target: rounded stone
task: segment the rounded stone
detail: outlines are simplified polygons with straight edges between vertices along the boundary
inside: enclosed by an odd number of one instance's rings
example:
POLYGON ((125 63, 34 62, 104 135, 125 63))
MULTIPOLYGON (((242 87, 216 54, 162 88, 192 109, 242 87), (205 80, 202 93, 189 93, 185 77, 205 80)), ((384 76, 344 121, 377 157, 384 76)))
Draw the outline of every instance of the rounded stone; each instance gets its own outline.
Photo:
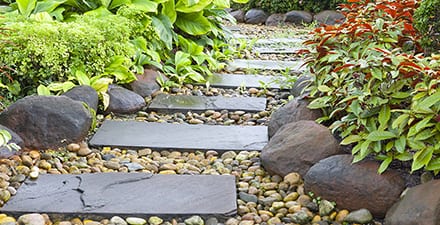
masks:
POLYGON ((204 225, 204 220, 199 216, 193 216, 189 218, 184 220, 184 223, 187 225, 204 225))
POLYGON ((304 178, 305 185, 304 186, 307 192, 313 192, 315 195, 327 200, 336 202, 338 207, 350 210, 356 210, 360 208, 366 208, 376 217, 383 218, 388 210, 399 198, 400 194, 405 189, 405 181, 399 172, 389 169, 385 172, 379 175, 378 173, 379 163, 375 161, 366 160, 353 164, 352 162, 353 158, 350 154, 332 156, 320 161, 310 169, 304 178))
POLYGON ((34 214, 25 214, 19 217, 17 221, 19 224, 24 225, 45 225, 45 221, 44 217, 40 214, 32 213, 34 214))
POLYGON ((110 223, 114 224, 115 225, 127 225, 127 222, 122 218, 118 216, 115 216, 110 219, 110 223))
POLYGON ((163 223, 163 219, 160 218, 156 216, 153 216, 149 218, 148 223, 151 225, 158 225, 162 223, 163 223))
POLYGON ((371 222, 373 219, 373 217, 369 210, 365 209, 358 209, 360 210, 353 211, 348 214, 344 219, 344 222, 354 223, 365 224, 371 222))
POLYGON ((127 217, 126 220, 127 223, 131 225, 143 225, 147 223, 148 222, 144 219, 136 217, 127 217))

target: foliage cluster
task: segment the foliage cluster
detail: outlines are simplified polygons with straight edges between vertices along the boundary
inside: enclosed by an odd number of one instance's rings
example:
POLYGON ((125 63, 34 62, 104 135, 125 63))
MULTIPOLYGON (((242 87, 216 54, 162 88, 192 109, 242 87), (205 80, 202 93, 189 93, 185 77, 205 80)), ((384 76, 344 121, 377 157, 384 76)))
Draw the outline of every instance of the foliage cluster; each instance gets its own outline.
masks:
POLYGON ((4 129, 0 129, 0 149, 2 148, 6 148, 11 151, 17 151, 21 149, 21 147, 14 143, 9 143, 12 139, 12 137, 10 133, 6 130, 4 129))
POLYGON ((422 35, 422 44, 424 48, 427 53, 438 51, 440 51, 440 0, 423 0, 414 15, 414 23, 416 28, 422 35))
MULTIPOLYGON (((103 94, 107 84, 115 81, 123 83, 134 79, 134 73, 142 73, 145 65, 152 65, 164 72, 170 79, 161 83, 166 87, 174 86, 190 80, 202 82, 211 74, 211 70, 219 69, 224 65, 219 61, 227 59, 232 51, 226 43, 226 37, 220 22, 225 19, 234 20, 223 10, 231 5, 229 0, 63 0, 17 0, 9 5, 10 10, 4 16, 9 35, 6 40, 17 41, 20 45, 10 45, 0 53, 1 62, 13 69, 10 79, 1 79, 8 88, 5 95, 19 97, 33 93, 40 84, 45 85, 38 88, 39 92, 47 94, 51 91, 65 91, 77 84, 84 83, 95 84, 103 94)), ((233 0, 242 3, 247 0, 233 0)))
POLYGON ((370 155, 382 161, 379 172, 384 172, 393 160, 408 161, 412 160, 412 172, 422 168, 436 173, 440 172, 440 85, 440 56, 424 57, 418 44, 419 37, 413 26, 413 14, 417 5, 417 0, 349 0, 349 4, 344 4, 342 8, 347 20, 339 26, 328 26, 317 28, 314 32, 314 37, 306 42, 311 49, 303 51, 307 53, 306 62, 313 80, 310 90, 311 101, 309 108, 322 110, 325 116, 318 121, 326 123, 343 138, 342 144, 347 145, 351 144, 355 163, 370 155))
MULTIPOLYGON (((293 10, 304 10, 312 12, 319 12, 323 10, 332 9, 336 9, 339 4, 347 1, 344 0, 250 0, 247 4, 243 6, 245 9, 258 8, 270 13, 284 13, 293 10)), ((236 4, 235 8, 239 8, 240 6, 236 4)))

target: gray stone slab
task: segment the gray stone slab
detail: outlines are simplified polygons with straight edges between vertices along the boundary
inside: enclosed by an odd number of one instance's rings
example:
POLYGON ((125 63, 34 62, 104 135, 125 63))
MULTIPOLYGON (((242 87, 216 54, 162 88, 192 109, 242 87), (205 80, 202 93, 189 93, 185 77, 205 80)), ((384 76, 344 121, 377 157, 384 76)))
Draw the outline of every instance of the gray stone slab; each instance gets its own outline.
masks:
POLYGON ((272 48, 266 47, 257 47, 252 50, 255 52, 257 52, 261 54, 296 54, 301 48, 282 47, 277 48, 277 47, 272 48))
POLYGON ((289 68, 291 72, 296 73, 300 73, 305 70, 305 66, 301 66, 305 63, 301 60, 295 61, 285 61, 263 60, 251 60, 235 59, 235 60, 229 63, 227 69, 229 71, 243 70, 247 69, 268 70, 276 70, 281 71, 285 70, 289 68))
POLYGON ((225 28, 231 31, 240 31, 242 28, 241 27, 232 25, 233 26, 225 26, 225 28))
POLYGON ((223 110, 236 111, 238 110, 250 112, 257 112, 264 111, 266 107, 266 98, 248 97, 234 97, 212 96, 196 96, 176 95, 158 94, 152 101, 148 107, 148 110, 152 111, 168 113, 179 112, 186 112, 190 111, 195 112, 203 112, 207 110, 223 110))
POLYGON ((249 37, 249 36, 238 33, 232 33, 233 38, 240 39, 251 39, 251 37, 249 37))
POLYGON ((301 44, 305 41, 303 39, 295 38, 273 38, 271 39, 260 39, 255 42, 255 44, 260 45, 265 45, 282 44, 301 44))
MULTIPOLYGON (((265 85, 265 88, 274 89, 281 89, 280 84, 286 79, 282 76, 270 76, 251 74, 241 75, 243 74, 218 74, 216 73, 206 79, 211 87, 226 88, 236 88, 240 87, 253 88, 261 88, 265 85)), ((205 85, 204 83, 200 85, 205 85)))
POLYGON ((26 180, 15 195, 0 209, 3 214, 20 215, 27 213, 46 213, 52 216, 66 217, 109 218, 116 215, 121 216, 134 216, 146 218, 152 215, 157 215, 163 217, 182 217, 194 215, 225 217, 234 215, 237 210, 235 180, 234 176, 214 175, 155 175, 144 173, 97 173, 77 175, 69 174, 65 175, 45 174, 41 175, 35 180, 26 180))
POLYGON ((137 148, 150 148, 160 150, 170 149, 181 150, 208 150, 227 151, 231 150, 238 151, 252 151, 254 150, 259 151, 268 143, 267 126, 235 126, 203 125, 174 124, 164 123, 151 123, 135 121, 117 121, 107 120, 101 126, 88 144, 95 146, 107 146, 137 148))

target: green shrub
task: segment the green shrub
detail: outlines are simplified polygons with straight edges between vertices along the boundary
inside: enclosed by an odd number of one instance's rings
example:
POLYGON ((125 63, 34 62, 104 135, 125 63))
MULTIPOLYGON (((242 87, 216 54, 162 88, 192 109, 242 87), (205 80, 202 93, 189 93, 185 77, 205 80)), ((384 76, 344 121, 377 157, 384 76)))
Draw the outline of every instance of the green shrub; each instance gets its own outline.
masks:
POLYGON ((312 12, 319 12, 323 10, 332 9, 336 9, 339 4, 347 1, 345 0, 250 0, 247 5, 243 6, 239 5, 235 5, 234 7, 240 7, 247 9, 255 8, 259 8, 267 12, 272 13, 284 13, 293 10, 304 10, 312 12))
POLYGON ((358 0, 355 4, 345 5, 343 9, 347 20, 339 26, 329 26, 316 29, 314 38, 306 42, 313 50, 308 52, 306 60, 314 81, 310 88, 311 101, 309 108, 322 110, 325 116, 319 121, 326 123, 343 138, 342 145, 353 145, 352 151, 355 163, 369 156, 375 156, 382 161, 379 172, 384 172, 393 160, 412 161, 411 171, 423 169, 440 173, 440 57, 426 58, 419 54, 421 50, 417 45, 419 37, 412 25, 412 18, 416 5, 416 0, 377 0, 373 2, 366 0, 358 0))
POLYGON ((422 44, 425 49, 427 53, 435 52, 440 50, 440 0, 423 0, 418 8, 415 13, 414 17, 415 27, 421 32, 423 36, 422 40, 422 44))
POLYGON ((132 22, 124 17, 111 15, 104 19, 91 16, 78 16, 75 20, 68 22, 61 22, 49 20, 19 19, 12 17, 10 22, 6 17, 5 27, 9 29, 3 41, 14 43, 0 49, 0 63, 13 69, 11 73, 12 80, 4 78, 0 81, 9 87, 9 93, 1 94, 9 98, 14 96, 19 97, 34 93, 38 84, 47 84, 51 82, 67 80, 74 70, 80 69, 92 76, 104 73, 106 67, 111 61, 114 56, 124 56, 128 63, 134 54, 134 49, 130 41, 132 22))

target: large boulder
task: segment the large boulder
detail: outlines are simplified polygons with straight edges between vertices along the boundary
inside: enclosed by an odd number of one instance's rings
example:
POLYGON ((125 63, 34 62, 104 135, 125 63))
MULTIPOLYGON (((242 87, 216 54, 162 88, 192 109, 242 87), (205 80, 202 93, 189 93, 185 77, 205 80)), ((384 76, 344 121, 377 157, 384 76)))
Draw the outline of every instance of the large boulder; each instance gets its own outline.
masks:
POLYGON ((291 11, 290 11, 285 14, 285 22, 287 23, 291 23, 299 25, 307 24, 312 22, 313 20, 313 16, 310 12, 295 10, 291 11))
POLYGON ((284 176, 292 172, 296 172, 303 176, 306 174, 310 167, 322 159, 338 154, 342 154, 339 144, 327 128, 313 121, 307 121, 303 120, 297 122, 289 123, 280 128, 277 132, 263 149, 261 155, 262 164, 266 170, 273 174, 284 176))
POLYGON ((70 90, 63 94, 63 95, 68 97, 74 100, 80 101, 85 103, 92 109, 96 112, 97 112, 98 104, 99 100, 98 95, 95 89, 94 90, 91 86, 85 85, 78 85, 80 86, 76 86, 70 90))
POLYGON ((244 23, 245 21, 245 16, 246 12, 240 9, 230 12, 230 15, 235 18, 238 23, 244 23))
POLYGON ((264 24, 267 19, 269 16, 265 11, 258 9, 251 9, 245 13, 245 22, 249 24, 264 24))
POLYGON ((303 75, 299 77, 298 78, 294 83, 290 91, 292 95, 296 97, 308 95, 308 91, 305 89, 313 82, 311 77, 306 75, 303 75))
POLYGON ((345 18, 344 15, 339 12, 332 10, 325 10, 321 12, 320 12, 314 16, 314 20, 318 22, 319 24, 334 25, 343 22, 345 18))
POLYGON ((306 99, 296 98, 291 101, 282 107, 277 110, 273 113, 272 113, 268 127, 268 134, 270 139, 283 125, 293 122, 296 122, 302 120, 315 120, 321 117, 322 113, 318 110, 314 110, 307 108, 308 102, 306 99))
POLYGON ((285 14, 276 13, 278 14, 273 14, 268 17, 265 22, 265 25, 270 26, 276 26, 283 25, 285 20, 285 14))
MULTIPOLYGON (((18 145, 19 147, 24 148, 24 142, 22 138, 20 136, 10 129, 4 126, 0 125, 0 130, 6 130, 10 134, 12 138, 11 139, 7 144, 14 143, 18 145)), ((5 147, 0 147, 0 158, 6 158, 18 153, 18 151, 13 150, 15 149, 10 149, 4 146, 5 147)))
POLYGON ((440 180, 432 180, 432 181, 416 186, 408 190, 402 199, 394 205, 387 213, 385 219, 385 225, 440 225, 440 180))
POLYGON ((77 101, 65 96, 29 96, 19 100, 7 108, 0 116, 0 124, 10 128, 15 132, 23 139, 25 147, 29 149, 40 149, 57 148, 69 143, 82 141, 87 135, 92 123, 92 117, 89 112, 84 106, 82 102, 77 101))
POLYGON ((371 160, 366 160, 352 164, 353 157, 347 154, 328 157, 311 167, 304 178, 305 186, 305 191, 310 191, 326 200, 335 201, 339 208, 354 210, 361 208, 366 208, 377 218, 383 218, 388 209, 398 200, 401 193, 405 187, 405 180, 401 174, 393 170, 389 169, 382 174, 378 174, 379 163, 371 160))
POLYGON ((143 74, 136 75, 137 79, 131 83, 130 84, 131 89, 140 96, 145 97, 149 96, 160 89, 160 85, 156 82, 157 77, 161 76, 159 72, 155 70, 151 69, 145 69, 143 74))
POLYGON ((108 113, 112 112, 118 114, 130 114, 135 113, 142 109, 142 108, 146 106, 146 103, 143 97, 134 92, 119 86, 115 85, 110 85, 108 89, 108 94, 110 98, 109 105, 106 111, 108 113))

